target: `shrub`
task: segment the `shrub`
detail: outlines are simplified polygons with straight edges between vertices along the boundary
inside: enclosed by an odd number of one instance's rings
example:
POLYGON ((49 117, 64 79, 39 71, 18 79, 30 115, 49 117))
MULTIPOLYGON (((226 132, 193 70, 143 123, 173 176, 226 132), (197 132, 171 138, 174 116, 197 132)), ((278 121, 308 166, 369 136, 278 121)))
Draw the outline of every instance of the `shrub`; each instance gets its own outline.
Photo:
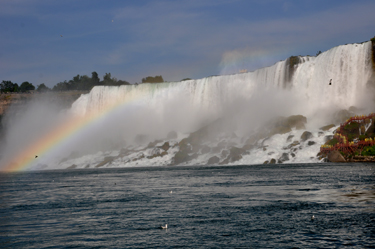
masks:
POLYGON ((348 124, 344 127, 344 129, 349 130, 358 129, 359 127, 359 123, 355 122, 352 122, 348 124))
POLYGON ((352 141, 357 137, 353 134, 348 134, 347 137, 348 137, 348 141, 352 141))
POLYGON ((365 147, 362 152, 362 155, 367 156, 375 156, 375 146, 370 146, 372 147, 365 147))
POLYGON ((335 138, 332 139, 326 142, 328 143, 325 144, 333 146, 337 144, 338 142, 339 141, 335 138))

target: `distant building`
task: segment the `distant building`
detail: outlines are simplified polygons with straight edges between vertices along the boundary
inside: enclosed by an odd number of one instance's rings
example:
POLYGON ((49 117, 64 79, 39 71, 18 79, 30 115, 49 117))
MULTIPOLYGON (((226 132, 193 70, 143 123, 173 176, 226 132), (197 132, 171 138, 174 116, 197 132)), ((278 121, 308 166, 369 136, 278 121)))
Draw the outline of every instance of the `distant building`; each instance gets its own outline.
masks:
POLYGON ((247 73, 249 71, 246 69, 241 69, 243 70, 239 70, 239 73, 247 73))

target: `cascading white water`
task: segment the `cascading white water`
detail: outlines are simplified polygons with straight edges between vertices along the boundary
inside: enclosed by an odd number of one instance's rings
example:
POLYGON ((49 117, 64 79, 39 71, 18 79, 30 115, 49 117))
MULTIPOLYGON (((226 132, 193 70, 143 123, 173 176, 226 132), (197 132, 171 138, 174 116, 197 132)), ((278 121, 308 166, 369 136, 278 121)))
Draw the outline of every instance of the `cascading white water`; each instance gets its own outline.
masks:
MULTIPOLYGON (((285 88, 294 96, 295 105, 283 114, 302 114, 309 117, 317 111, 325 109, 345 109, 351 106, 361 105, 366 92, 366 86, 372 74, 371 53, 371 41, 360 44, 354 44, 338 46, 315 57, 299 57, 300 63, 296 64, 291 70, 287 60, 279 62, 272 66, 247 73, 230 75, 216 76, 195 80, 155 84, 143 84, 136 86, 107 87, 103 86, 95 87, 88 95, 84 95, 73 104, 72 111, 82 115, 89 111, 95 110, 99 112, 106 106, 121 100, 127 103, 127 99, 140 99, 144 105, 162 113, 163 104, 173 100, 189 101, 189 108, 195 112, 201 112, 213 119, 221 117, 226 107, 240 98, 250 100, 256 95, 265 91, 272 91, 264 96, 269 99, 262 103, 252 103, 252 105, 267 105, 267 102, 272 102, 275 92, 285 88), (334 84, 329 85, 330 78, 334 84), (290 80, 288 74, 292 74, 290 80)), ((281 111, 283 105, 281 102, 278 106, 281 111)))

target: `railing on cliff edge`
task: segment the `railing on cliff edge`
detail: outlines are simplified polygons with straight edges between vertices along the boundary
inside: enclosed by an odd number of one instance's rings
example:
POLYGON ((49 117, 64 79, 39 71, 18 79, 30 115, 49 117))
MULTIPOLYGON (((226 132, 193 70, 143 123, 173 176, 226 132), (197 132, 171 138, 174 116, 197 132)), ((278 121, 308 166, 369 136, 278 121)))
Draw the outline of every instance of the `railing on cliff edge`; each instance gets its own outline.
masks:
POLYGON ((363 123, 366 119, 370 119, 374 117, 375 117, 375 113, 372 113, 366 116, 364 115, 358 116, 354 116, 350 118, 345 122, 340 124, 340 127, 337 129, 335 135, 334 133, 334 138, 338 139, 338 143, 332 146, 333 145, 322 145, 320 149, 320 152, 324 154, 331 152, 329 151, 337 150, 346 153, 354 153, 357 149, 362 149, 367 146, 373 146, 375 145, 375 141, 371 138, 366 138, 365 140, 361 140, 357 142, 349 142, 347 137, 346 136, 339 133, 339 131, 343 130, 345 126, 354 121, 359 123, 363 123))

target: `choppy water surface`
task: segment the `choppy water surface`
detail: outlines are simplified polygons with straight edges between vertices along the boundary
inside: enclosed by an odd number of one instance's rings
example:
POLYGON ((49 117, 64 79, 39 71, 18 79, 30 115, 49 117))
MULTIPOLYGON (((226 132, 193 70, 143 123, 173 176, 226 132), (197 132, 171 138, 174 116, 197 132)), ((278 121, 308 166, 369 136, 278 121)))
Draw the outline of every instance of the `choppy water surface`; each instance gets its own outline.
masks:
POLYGON ((164 167, 53 171, 0 174, 0 247, 34 248, 89 247, 93 248, 106 247, 134 248, 153 247, 219 247, 274 248, 334 248, 348 246, 352 248, 375 248, 375 164, 306 164, 304 165, 242 166, 220 167, 164 167), (164 230, 157 228, 168 223, 168 229, 164 230))

